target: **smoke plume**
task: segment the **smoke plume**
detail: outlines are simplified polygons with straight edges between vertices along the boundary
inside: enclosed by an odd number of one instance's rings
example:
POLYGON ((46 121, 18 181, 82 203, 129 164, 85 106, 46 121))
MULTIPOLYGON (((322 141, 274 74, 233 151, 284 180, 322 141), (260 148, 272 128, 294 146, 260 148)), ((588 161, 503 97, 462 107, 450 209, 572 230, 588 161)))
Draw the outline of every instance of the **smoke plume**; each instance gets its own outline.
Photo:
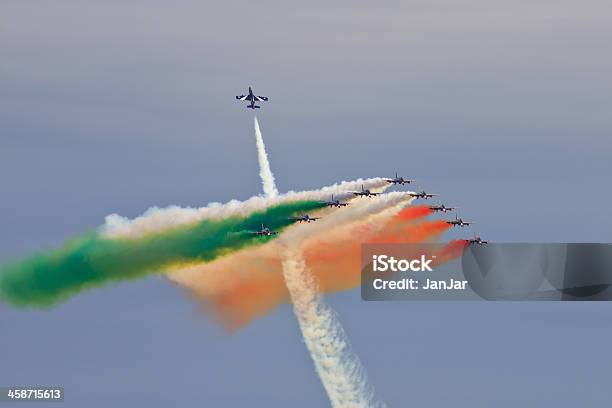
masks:
POLYGON ((262 182, 263 189, 265 196, 270 198, 278 196, 278 191, 275 184, 274 176, 271 170, 270 165, 258 121, 257 116, 254 119, 254 124, 258 157, 260 172, 259 172, 262 182))
POLYGON ((291 298, 296 316, 306 345, 311 355, 317 372, 327 393, 333 407, 345 407, 349 408, 373 406, 373 394, 367 382, 365 372, 359 360, 353 353, 347 337, 335 314, 328 306, 323 303, 316 287, 316 283, 306 266, 299 247, 285 246, 282 252, 283 273, 291 298))

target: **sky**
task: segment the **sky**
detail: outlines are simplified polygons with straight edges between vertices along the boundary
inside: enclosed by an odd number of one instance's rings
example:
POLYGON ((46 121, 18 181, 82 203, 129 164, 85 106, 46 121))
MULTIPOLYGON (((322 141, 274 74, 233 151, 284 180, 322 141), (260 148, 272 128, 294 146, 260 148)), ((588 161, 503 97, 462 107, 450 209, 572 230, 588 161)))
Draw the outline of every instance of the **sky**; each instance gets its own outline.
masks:
MULTIPOLYGON (((60 245, 66 238, 97 228, 111 212, 133 217, 152 206, 200 206, 212 201, 244 199, 260 193, 252 114, 233 98, 250 86, 270 99, 257 114, 280 191, 310 189, 360 177, 401 175, 418 180, 418 187, 440 193, 445 204, 461 207, 460 215, 475 222, 472 231, 497 242, 609 242, 608 204, 611 200, 612 96, 612 4, 606 0, 435 0, 366 2, 176 1, 4 1, 0 12, 0 263, 60 245)), ((324 406, 327 401, 288 305, 231 336, 198 313, 196 304, 161 276, 85 292, 51 311, 22 311, 0 305, 0 385, 58 384, 66 387, 66 406, 207 406, 324 406)), ((326 298, 337 312, 381 399, 391 406, 568 406, 601 405, 607 396, 612 325, 607 304, 514 303, 362 302, 357 290, 326 298)))

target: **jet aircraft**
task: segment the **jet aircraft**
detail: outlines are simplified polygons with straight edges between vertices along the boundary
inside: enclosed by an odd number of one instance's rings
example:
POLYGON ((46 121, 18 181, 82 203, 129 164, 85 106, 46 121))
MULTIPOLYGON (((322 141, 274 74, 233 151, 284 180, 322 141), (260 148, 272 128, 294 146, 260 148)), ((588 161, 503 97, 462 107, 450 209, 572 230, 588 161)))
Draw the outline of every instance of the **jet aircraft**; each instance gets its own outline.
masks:
POLYGON ((380 193, 376 193, 372 192, 368 189, 364 189, 364 188, 363 184, 361 187, 361 191, 354 192, 350 192, 354 195, 357 196, 367 197, 371 197, 382 194, 380 193))
POLYGON ((467 241, 469 245, 473 244, 480 245, 485 245, 489 243, 489 241, 483 240, 480 236, 476 236, 472 239, 465 240, 467 241))
POLYGON ((468 226, 472 224, 472 222, 466 221, 465 222, 462 218, 458 218, 457 215, 454 220, 445 220, 445 222, 449 225, 454 226, 452 227, 457 226, 461 227, 468 226))
POLYGON ((258 96, 254 94, 251 87, 248 88, 249 91, 247 95, 242 95, 236 96, 236 99, 242 101, 247 101, 250 103, 245 107, 253 109, 259 108, 261 107, 254 104, 257 102, 268 101, 269 99, 268 97, 262 96, 258 96))
POLYGON ((350 205, 347 203, 340 202, 338 199, 334 200, 334 197, 332 193, 331 198, 329 201, 321 201, 322 204, 324 204, 329 207, 336 207, 338 208, 350 205))
POLYGON ((289 217, 290 220, 298 222, 304 222, 309 223, 317 220, 321 218, 319 217, 311 217, 307 214, 301 214, 300 216, 296 217, 289 217))
POLYGON ((415 182, 415 180, 405 179, 397 174, 397 171, 395 174, 395 177, 391 179, 385 179, 385 181, 391 184, 401 184, 399 185, 409 184, 415 182))
POLYGON ((274 231, 273 231, 266 227, 262 224, 261 227, 261 229, 257 231, 248 231, 248 233, 253 235, 260 236, 270 236, 275 235, 278 233, 274 231))
POLYGON ((427 193, 424 191, 420 191, 422 192, 409 192, 408 194, 413 197, 416 198, 428 199, 438 195, 440 194, 427 193))
POLYGON ((435 205, 427 207, 432 211, 437 212, 442 212, 444 213, 452 211, 458 209, 455 207, 447 207, 443 204, 439 205, 435 205))

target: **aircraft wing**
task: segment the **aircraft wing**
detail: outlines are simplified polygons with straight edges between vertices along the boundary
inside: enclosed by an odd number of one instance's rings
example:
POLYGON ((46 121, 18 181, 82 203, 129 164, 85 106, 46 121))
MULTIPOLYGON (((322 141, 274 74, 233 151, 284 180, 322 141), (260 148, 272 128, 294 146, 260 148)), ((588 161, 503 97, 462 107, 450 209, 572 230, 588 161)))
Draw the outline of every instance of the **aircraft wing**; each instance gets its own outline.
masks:
POLYGON ((255 101, 268 101, 269 99, 268 97, 262 96, 255 96, 255 101))
POLYGON ((249 96, 247 95, 240 95, 235 97, 237 98, 235 99, 242 101, 244 101, 249 100, 249 96))

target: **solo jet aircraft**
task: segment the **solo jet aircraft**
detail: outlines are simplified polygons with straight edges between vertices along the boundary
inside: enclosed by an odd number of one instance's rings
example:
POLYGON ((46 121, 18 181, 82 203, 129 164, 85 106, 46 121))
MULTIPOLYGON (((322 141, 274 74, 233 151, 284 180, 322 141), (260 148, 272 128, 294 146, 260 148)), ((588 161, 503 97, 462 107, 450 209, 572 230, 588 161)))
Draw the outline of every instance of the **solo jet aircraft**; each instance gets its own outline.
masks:
POLYGON ((260 96, 256 96, 253 92, 251 87, 248 88, 249 91, 247 95, 242 95, 236 96, 236 99, 242 101, 247 101, 251 103, 247 105, 247 108, 255 109, 261 107, 254 104, 257 102, 268 101, 269 97, 260 96))

